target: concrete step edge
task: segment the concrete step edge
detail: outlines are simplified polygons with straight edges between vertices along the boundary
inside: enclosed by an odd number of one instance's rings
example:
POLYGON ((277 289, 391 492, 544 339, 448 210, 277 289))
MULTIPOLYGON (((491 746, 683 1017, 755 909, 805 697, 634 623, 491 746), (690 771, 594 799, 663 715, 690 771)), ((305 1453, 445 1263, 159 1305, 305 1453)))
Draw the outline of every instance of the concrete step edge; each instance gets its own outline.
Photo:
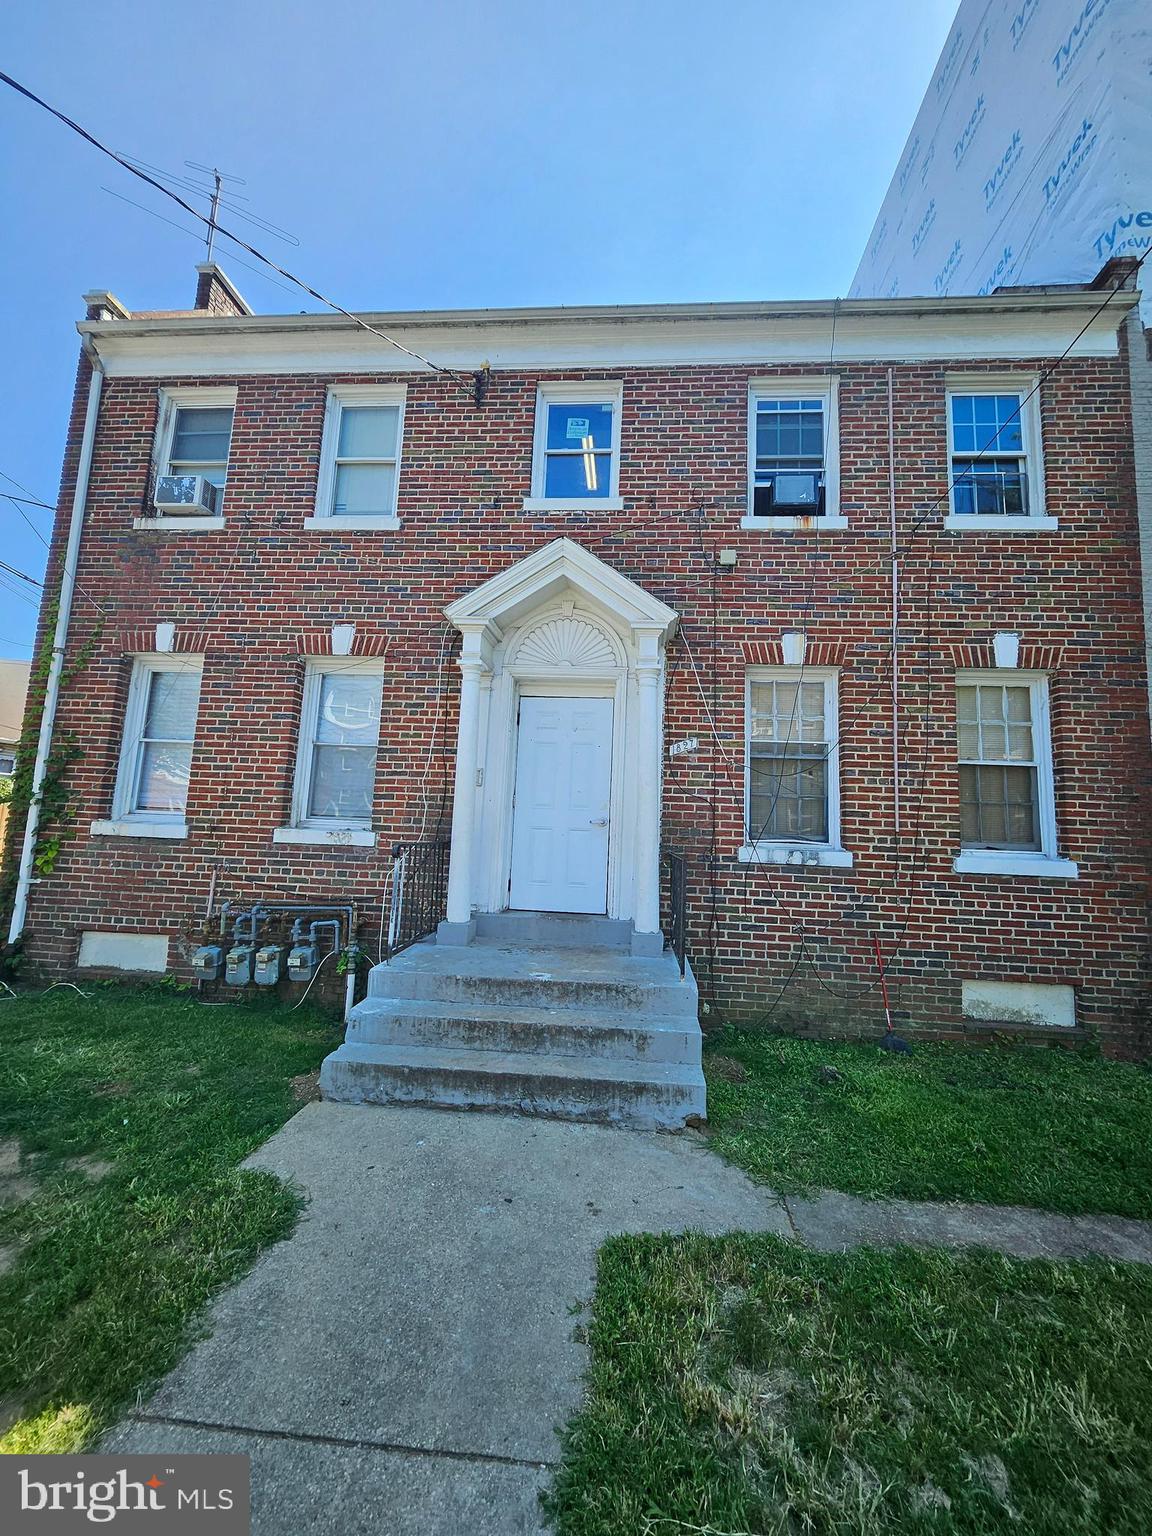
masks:
POLYGON ((699 1032, 698 1017, 676 1017, 661 1009, 648 1014, 647 1010, 622 1010, 566 1007, 562 1005, 487 1003, 455 999, 399 997, 373 993, 355 1005, 350 1016, 353 1021, 363 1018, 388 1016, 411 1021, 427 1020, 444 1022, 540 1025, 550 1027, 587 1027, 591 1029, 624 1030, 649 1034, 667 1033, 672 1034, 699 1032))
POLYGON ((620 1061, 592 1058, 521 1054, 475 1050, 446 1051, 428 1047, 408 1047, 346 1042, 324 1062, 387 1070, 430 1073, 468 1073, 497 1080, 548 1078, 563 1079, 570 1083, 609 1084, 619 1087, 633 1086, 642 1091, 667 1088, 702 1089, 705 1082, 700 1068, 694 1064, 620 1061))

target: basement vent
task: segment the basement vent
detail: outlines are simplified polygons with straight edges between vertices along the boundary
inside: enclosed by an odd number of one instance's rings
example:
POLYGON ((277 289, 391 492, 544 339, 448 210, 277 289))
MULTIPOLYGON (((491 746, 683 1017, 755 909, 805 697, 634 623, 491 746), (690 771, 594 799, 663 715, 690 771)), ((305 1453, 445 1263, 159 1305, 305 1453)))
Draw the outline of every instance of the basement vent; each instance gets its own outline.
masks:
POLYGON ((126 972, 162 974, 167 971, 169 940, 167 936, 120 932, 86 931, 81 936, 78 964, 80 968, 121 970, 126 972))
POLYGON ((962 1010, 965 1018, 983 1022, 1032 1027, 1075 1028, 1075 991, 1072 986, 992 981, 966 981, 962 982, 962 1010))

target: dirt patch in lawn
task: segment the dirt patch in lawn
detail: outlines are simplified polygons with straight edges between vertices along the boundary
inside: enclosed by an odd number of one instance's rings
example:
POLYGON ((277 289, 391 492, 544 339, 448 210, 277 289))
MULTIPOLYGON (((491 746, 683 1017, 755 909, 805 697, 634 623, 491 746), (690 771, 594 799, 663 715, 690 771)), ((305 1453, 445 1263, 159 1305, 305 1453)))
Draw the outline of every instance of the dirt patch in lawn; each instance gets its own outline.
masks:
POLYGON ((750 1076, 748 1067, 742 1062, 732 1057, 721 1054, 711 1054, 708 1058, 709 1074, 725 1082, 737 1083, 745 1080, 750 1076))
POLYGON ((16 1138, 8 1138, 0 1142, 0 1207, 19 1204, 31 1198, 36 1192, 35 1182, 23 1172, 20 1143, 16 1138))
POLYGON ((95 1154, 88 1154, 68 1160, 65 1165, 69 1170, 81 1173, 91 1182, 98 1182, 108 1175, 113 1169, 114 1165, 112 1161, 101 1157, 95 1154))
POLYGON ((292 1078, 290 1084, 293 1097, 297 1102, 302 1104, 317 1101, 321 1098, 319 1086, 319 1070, 302 1074, 292 1078))

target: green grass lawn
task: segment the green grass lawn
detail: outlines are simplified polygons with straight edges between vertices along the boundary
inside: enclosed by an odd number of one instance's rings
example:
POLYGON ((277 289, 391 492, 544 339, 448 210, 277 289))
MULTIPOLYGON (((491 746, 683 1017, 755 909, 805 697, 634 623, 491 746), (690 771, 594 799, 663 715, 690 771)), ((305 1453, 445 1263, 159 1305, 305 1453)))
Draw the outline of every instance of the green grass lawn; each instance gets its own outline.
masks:
POLYGON ((895 1055, 870 1044, 821 1042, 730 1031, 711 1038, 705 1055, 711 1147, 783 1193, 833 1188, 868 1196, 1017 1204, 1070 1213, 1096 1212, 1152 1218, 1152 1073, 1145 1067, 1020 1046, 916 1045, 911 1055, 895 1055), (821 1067, 833 1067, 839 1079, 824 1080, 821 1067))
POLYGON ((183 994, 95 987, 87 999, 63 988, 34 999, 0 1002, 0 1231, 0 1399, 0 1452, 68 1452, 87 1444, 142 1387, 172 1365, 187 1347, 198 1311, 219 1287, 243 1274, 263 1247, 289 1234, 299 1211, 298 1197, 270 1175, 238 1169, 239 1163, 298 1108, 290 1079, 314 1070, 335 1041, 331 1023, 314 1013, 266 1005, 206 1006, 183 994))
POLYGON ((981 1536, 1016 1532, 1023 1536, 1145 1536, 1152 1527, 1152 1440, 1146 1432, 1152 1393, 1152 1271, 1138 1266, 1014 1261, 975 1251, 963 1256, 900 1249, 822 1256, 766 1234, 714 1237, 614 1237, 602 1248, 589 1334, 592 1357, 586 1404, 566 1433, 565 1458, 548 1502, 560 1536, 749 1536, 874 1536, 981 1536))

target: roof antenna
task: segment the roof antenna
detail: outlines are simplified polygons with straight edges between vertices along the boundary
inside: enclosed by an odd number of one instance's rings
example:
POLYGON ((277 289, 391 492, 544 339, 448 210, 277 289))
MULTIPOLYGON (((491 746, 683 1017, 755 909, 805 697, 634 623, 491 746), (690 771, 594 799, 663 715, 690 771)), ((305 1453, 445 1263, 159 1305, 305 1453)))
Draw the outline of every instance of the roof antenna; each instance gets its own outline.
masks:
POLYGON ((211 176, 213 180, 208 226, 206 240, 206 262, 211 263, 213 259, 213 249, 217 228, 217 223, 224 181, 240 185, 246 185, 244 178, 223 173, 217 166, 210 167, 185 159, 185 166, 206 176, 211 176))

